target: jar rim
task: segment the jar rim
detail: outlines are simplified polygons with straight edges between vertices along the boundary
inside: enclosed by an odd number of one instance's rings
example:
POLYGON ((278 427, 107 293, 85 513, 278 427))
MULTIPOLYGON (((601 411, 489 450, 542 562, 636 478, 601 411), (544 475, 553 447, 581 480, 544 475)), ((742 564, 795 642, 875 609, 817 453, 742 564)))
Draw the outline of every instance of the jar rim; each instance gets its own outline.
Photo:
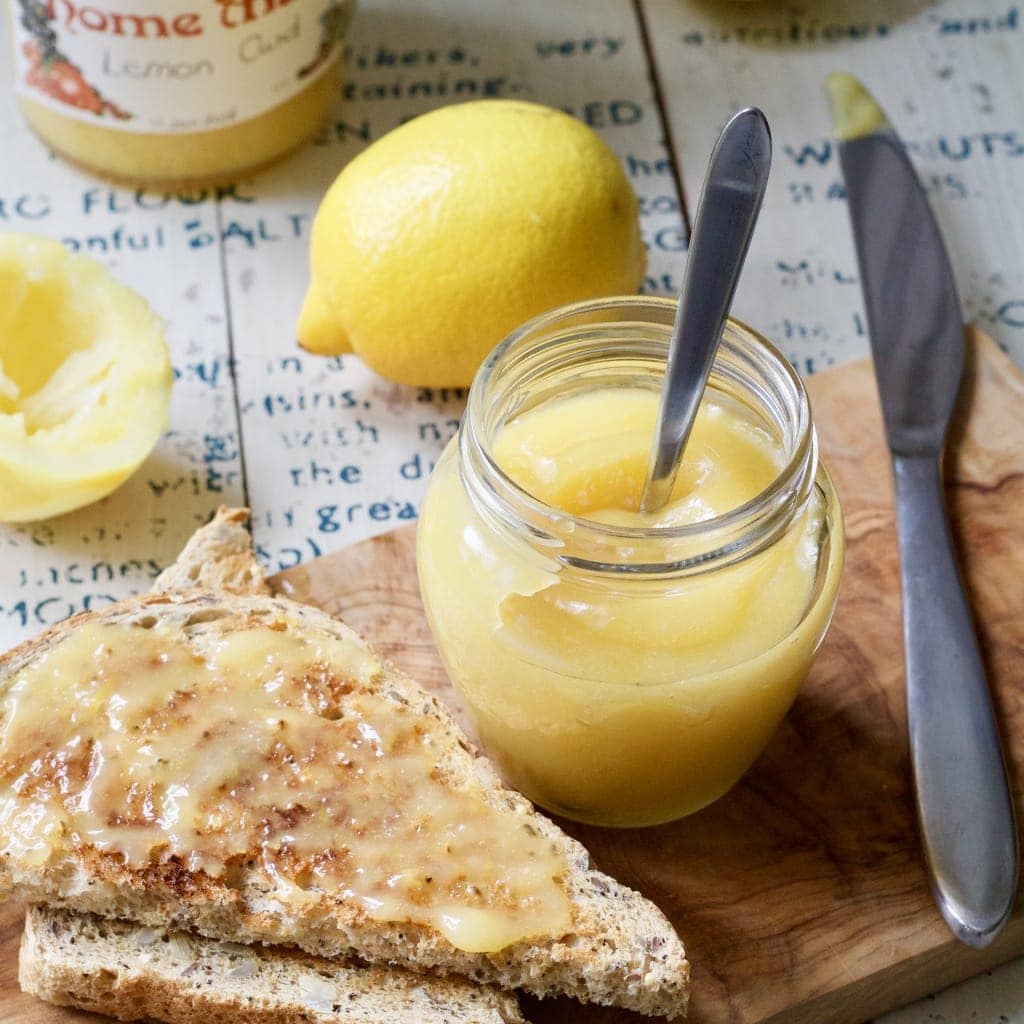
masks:
MULTIPOLYGON (((713 541, 738 533, 746 537, 754 528, 782 518, 788 523, 810 494, 817 468, 817 443, 806 390, 796 370, 777 348, 760 333, 736 318, 728 318, 712 373, 721 372, 723 354, 751 363, 753 369, 771 372, 785 393, 787 423, 773 425, 789 429, 785 440, 786 460, 768 486, 739 506, 698 522, 672 525, 630 526, 596 520, 559 509, 530 493, 502 468, 494 457, 486 423, 495 406, 495 390, 508 385, 500 379, 535 351, 559 344, 559 327, 579 321, 584 332, 586 319, 619 312, 630 313, 617 323, 664 327, 664 342, 637 342, 637 354, 663 349, 667 358, 668 341, 678 302, 672 297, 636 295, 611 297, 574 303, 547 312, 518 327, 493 349, 471 384, 460 441, 460 470, 469 492, 478 491, 466 476, 487 476, 484 498, 504 524, 525 523, 542 545, 548 531, 565 541, 569 535, 585 534, 592 544, 605 548, 617 545, 710 541, 707 551, 681 561, 720 564, 722 558, 745 547, 743 558, 768 545, 744 543, 738 537, 723 545, 713 541), (467 473, 467 463, 475 466, 477 473, 467 473)), ((649 572, 688 567, 675 560, 613 565, 563 553, 559 559, 579 567, 649 572)), ((609 326, 617 321, 594 319, 595 326, 609 326)), ((595 344, 593 360, 602 358, 595 344)))

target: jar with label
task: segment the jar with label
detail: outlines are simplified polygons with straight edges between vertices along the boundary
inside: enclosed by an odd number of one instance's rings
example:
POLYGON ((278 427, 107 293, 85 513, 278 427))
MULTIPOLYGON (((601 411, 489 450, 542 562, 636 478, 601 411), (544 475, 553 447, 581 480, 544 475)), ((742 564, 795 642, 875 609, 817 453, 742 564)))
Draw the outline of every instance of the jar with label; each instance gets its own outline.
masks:
POLYGON ((338 97, 341 42, 356 0, 10 0, 15 81, 20 107, 31 128, 55 151, 84 168, 128 183, 168 187, 225 181, 275 161, 314 136, 338 97))
POLYGON ((670 502, 655 515, 639 511, 676 305, 671 299, 636 297, 582 303, 549 313, 514 333, 491 354, 472 385, 463 425, 434 470, 419 523, 418 564, 422 596, 439 651, 486 750, 512 784, 536 802, 566 817, 615 827, 654 824, 695 812, 731 788, 764 749, 795 697, 827 628, 836 600, 844 549, 841 511, 831 481, 820 461, 806 393, 790 363, 759 334, 737 321, 728 322, 670 502))

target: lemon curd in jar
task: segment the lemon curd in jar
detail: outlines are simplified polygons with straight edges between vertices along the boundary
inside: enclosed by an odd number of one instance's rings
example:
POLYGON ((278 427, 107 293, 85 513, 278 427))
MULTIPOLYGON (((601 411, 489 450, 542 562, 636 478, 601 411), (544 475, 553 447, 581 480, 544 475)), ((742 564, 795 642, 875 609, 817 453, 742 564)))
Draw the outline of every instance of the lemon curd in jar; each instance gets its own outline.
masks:
POLYGON ((89 170, 133 184, 170 187, 226 181, 279 159, 311 138, 322 125, 338 96, 341 40, 354 8, 354 0, 112 0, 108 3, 77 0, 10 0, 15 84, 22 113, 36 134, 59 154, 89 170))
POLYGON ((675 307, 671 300, 645 299, 604 300, 565 308, 533 322, 499 346, 475 380, 463 426, 434 471, 419 527, 418 555, 421 590, 437 644, 485 747, 511 783, 549 810, 584 821, 619 826, 654 824, 694 812, 724 794, 760 754, 797 694, 833 612, 843 557, 842 518, 831 483, 819 460, 807 399, 798 377, 772 346, 744 326, 730 321, 669 505, 653 516, 638 511, 675 307))

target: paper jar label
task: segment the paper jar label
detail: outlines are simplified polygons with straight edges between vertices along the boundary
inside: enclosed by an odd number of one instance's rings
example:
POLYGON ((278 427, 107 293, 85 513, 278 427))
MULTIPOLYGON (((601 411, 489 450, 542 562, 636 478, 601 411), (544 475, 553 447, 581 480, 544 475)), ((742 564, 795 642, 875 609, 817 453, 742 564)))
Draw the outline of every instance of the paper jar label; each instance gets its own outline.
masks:
POLYGON ((213 130, 250 119, 290 99, 328 69, 338 57, 340 42, 351 16, 355 0, 10 0, 18 90, 21 94, 75 119, 129 132, 180 133, 213 130))

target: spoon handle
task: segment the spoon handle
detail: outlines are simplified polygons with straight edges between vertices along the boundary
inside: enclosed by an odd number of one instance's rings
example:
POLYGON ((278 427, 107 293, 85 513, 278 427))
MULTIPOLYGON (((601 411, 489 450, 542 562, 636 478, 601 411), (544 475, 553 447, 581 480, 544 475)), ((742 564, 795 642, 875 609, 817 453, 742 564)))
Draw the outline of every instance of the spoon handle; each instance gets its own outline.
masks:
POLYGON ((668 501, 733 298, 766 187, 771 159, 771 135, 765 115, 757 108, 747 108, 734 115, 723 130, 712 152, 690 239, 689 250, 671 341, 655 436, 640 508, 655 513, 668 501))

